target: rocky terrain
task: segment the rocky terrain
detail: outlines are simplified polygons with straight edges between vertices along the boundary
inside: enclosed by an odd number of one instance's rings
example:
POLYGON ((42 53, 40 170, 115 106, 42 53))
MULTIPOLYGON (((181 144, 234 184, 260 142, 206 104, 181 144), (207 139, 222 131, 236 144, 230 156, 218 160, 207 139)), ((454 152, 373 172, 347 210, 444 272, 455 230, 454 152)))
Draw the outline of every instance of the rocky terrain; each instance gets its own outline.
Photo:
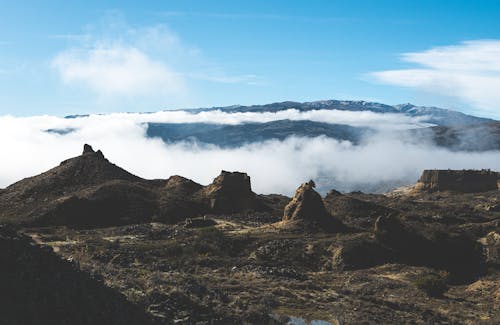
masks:
POLYGON ((324 198, 317 194, 313 180, 300 185, 293 198, 276 195, 258 195, 252 191, 250 177, 244 173, 223 171, 211 184, 204 186, 180 176, 173 176, 165 180, 143 180, 110 163, 101 152, 85 146, 83 153, 40 175, 22 180, 0 191, 0 248, 2 252, 2 313, 10 324, 90 324, 107 323, 128 324, 306 324, 313 321, 335 324, 499 324, 500 314, 500 204, 498 188, 475 186, 497 173, 481 171, 446 171, 425 171, 417 185, 384 194, 341 193, 332 189, 324 198))

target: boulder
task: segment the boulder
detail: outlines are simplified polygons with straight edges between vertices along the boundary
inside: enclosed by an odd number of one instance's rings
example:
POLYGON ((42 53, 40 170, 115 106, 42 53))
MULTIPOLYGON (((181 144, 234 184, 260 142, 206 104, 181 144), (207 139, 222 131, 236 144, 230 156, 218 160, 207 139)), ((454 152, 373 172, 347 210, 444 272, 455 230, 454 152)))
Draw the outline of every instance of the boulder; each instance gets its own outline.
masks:
POLYGON ((488 264, 493 265, 500 266, 500 235, 497 231, 492 231, 484 237, 480 239, 480 243, 483 245, 485 253, 486 261, 488 264))

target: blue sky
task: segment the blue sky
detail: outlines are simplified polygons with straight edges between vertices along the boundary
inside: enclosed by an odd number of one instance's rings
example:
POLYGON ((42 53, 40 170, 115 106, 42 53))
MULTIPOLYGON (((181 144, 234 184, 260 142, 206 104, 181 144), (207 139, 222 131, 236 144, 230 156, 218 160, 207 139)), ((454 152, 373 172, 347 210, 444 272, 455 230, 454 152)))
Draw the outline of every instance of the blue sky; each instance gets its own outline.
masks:
POLYGON ((303 101, 326 99, 353 99, 377 101, 392 104, 411 102, 415 104, 448 107, 484 116, 499 117, 500 88, 500 3, 496 1, 360 1, 201 1, 180 0, 176 1, 22 1, 0 1, 0 114, 25 115, 53 114, 58 115, 124 111, 153 111, 178 108, 220 106, 236 104, 260 104, 286 100, 303 101))

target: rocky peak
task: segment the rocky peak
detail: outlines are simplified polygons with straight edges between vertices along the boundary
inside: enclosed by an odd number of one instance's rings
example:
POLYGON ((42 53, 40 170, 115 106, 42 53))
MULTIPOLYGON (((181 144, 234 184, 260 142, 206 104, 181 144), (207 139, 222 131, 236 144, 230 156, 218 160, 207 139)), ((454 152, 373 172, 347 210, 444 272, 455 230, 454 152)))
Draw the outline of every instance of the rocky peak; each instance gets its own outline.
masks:
POLYGON ((82 156, 83 155, 90 153, 95 153, 95 152, 92 147, 92 146, 88 144, 84 144, 82 156))
POLYGON ((84 144, 84 146, 82 154, 84 156, 89 155, 93 155, 96 157, 105 159, 104 158, 104 156, 101 150, 95 151, 94 150, 91 145, 87 144, 84 144))

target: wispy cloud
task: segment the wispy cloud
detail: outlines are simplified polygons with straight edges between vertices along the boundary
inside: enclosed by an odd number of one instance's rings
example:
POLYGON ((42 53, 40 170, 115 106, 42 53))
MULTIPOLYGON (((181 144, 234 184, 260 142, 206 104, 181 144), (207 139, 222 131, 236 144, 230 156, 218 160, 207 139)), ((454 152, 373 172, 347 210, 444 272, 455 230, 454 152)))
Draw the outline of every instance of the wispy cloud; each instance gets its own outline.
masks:
POLYGON ((131 27, 120 16, 113 15, 97 25, 88 25, 81 34, 72 34, 50 35, 51 38, 67 40, 72 45, 56 54, 51 61, 51 66, 57 73, 64 84, 88 89, 101 97, 112 98, 153 97, 161 100, 165 95, 186 98, 190 96, 190 80, 199 80, 216 83, 256 85, 262 83, 262 78, 251 74, 240 75, 227 73, 223 67, 213 63, 204 57, 200 49, 186 44, 178 35, 165 25, 131 27))
MULTIPOLYGON (((423 122, 426 118, 426 116, 414 117, 401 114, 379 113, 368 111, 324 110, 299 111, 290 106, 290 109, 274 112, 226 112, 218 110, 200 112, 196 114, 188 111, 163 111, 145 114, 137 113, 117 113, 99 116, 99 120, 113 119, 137 123, 155 122, 160 123, 204 123, 234 125, 246 123, 264 123, 273 121, 284 120, 302 121, 305 120, 335 124, 344 124, 359 127, 368 127, 381 130, 388 130, 411 129, 430 125, 423 122)), ((78 123, 75 121, 69 121, 66 123, 78 123)), ((64 127, 76 127, 68 125, 64 127)))
POLYGON ((437 47, 421 52, 404 53, 401 58, 405 62, 416 64, 420 67, 405 69, 380 71, 369 74, 376 79, 384 83, 400 86, 413 88, 433 94, 455 98, 470 105, 483 114, 498 116, 500 107, 500 59, 500 40, 478 40, 474 41, 467 41, 457 45, 437 47))
POLYGON ((109 96, 117 95, 122 96, 130 96, 165 95, 172 94, 176 95, 185 91, 185 82, 182 76, 174 71, 168 66, 162 62, 154 60, 137 48, 118 45, 105 44, 84 50, 70 50, 60 53, 53 59, 52 64, 58 71, 63 81, 69 84, 82 84, 100 95, 109 96))

